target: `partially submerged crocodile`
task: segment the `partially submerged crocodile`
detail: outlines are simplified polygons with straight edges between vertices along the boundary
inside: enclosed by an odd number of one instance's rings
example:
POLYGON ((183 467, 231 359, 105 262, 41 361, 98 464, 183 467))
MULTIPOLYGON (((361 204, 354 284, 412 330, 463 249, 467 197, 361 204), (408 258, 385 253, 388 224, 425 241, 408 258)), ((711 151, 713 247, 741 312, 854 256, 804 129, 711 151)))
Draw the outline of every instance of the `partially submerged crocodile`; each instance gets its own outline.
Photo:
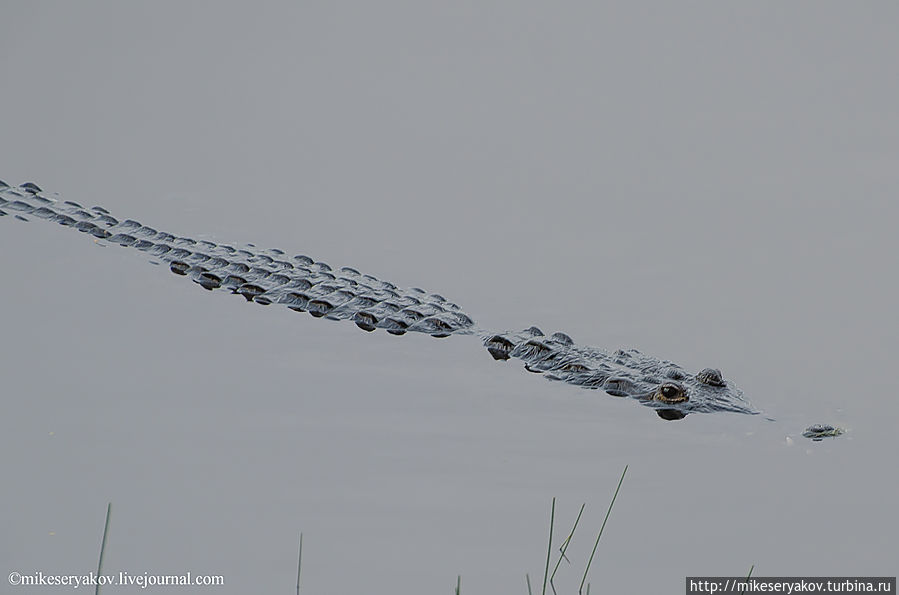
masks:
MULTIPOLYGON (((336 270, 305 255, 289 256, 279 249, 261 249, 251 244, 238 246, 175 236, 129 219, 120 221, 102 207, 86 208, 44 193, 36 184, 29 182, 13 188, 0 180, 0 216, 7 215, 26 221, 30 217, 57 222, 109 243, 134 248, 168 264, 172 272, 188 278, 207 290, 226 289, 260 305, 281 304, 292 310, 334 320, 353 320, 358 327, 368 332, 379 328, 397 336, 413 331, 439 337, 461 334, 478 335, 494 360, 520 359, 529 371, 584 388, 601 389, 610 395, 633 398, 656 410, 664 420, 681 419, 690 413, 723 411, 750 414, 760 413, 717 370, 709 367, 694 374, 669 361, 660 360, 633 349, 610 352, 578 345, 564 332, 547 336, 535 326, 519 332, 495 332, 480 328, 457 304, 418 288, 404 289, 346 266, 336 270)), ((840 429, 829 426, 811 426, 804 435, 813 439, 839 435, 840 429)))

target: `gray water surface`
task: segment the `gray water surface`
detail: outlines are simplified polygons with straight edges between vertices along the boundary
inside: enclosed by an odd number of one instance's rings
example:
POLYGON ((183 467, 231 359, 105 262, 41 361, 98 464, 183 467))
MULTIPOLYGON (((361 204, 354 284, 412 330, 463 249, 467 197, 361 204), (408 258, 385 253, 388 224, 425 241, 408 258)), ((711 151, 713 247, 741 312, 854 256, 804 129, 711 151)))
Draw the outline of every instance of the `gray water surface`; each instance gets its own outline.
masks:
POLYGON ((526 593, 525 572, 541 583, 550 501, 556 496, 559 540, 585 501, 586 511, 556 585, 573 593, 622 468, 630 466, 589 577, 595 593, 680 592, 686 575, 798 575, 896 575, 896 360, 899 86, 895 4, 802 3, 606 5, 481 2, 435 6, 397 2, 318 6, 155 3, 10 3, 6 6, 0 48, 0 179, 16 184, 30 180, 69 199, 179 234, 274 247, 443 294, 490 329, 538 327, 604 348, 633 347, 694 370, 718 366, 764 415, 695 415, 669 423, 632 401, 546 381, 511 362, 494 362, 473 337, 390 336, 202 290, 133 253, 41 221, 0 220, 2 415, 0 419, 0 471, 5 483, 0 528, 0 570, 68 574, 95 570, 106 502, 114 506, 104 567, 109 572, 225 575, 221 593, 294 592, 298 533, 304 533, 303 593, 451 593, 460 573, 464 593, 526 593), (812 444, 800 434, 811 423, 833 423, 849 430, 840 438, 812 444))

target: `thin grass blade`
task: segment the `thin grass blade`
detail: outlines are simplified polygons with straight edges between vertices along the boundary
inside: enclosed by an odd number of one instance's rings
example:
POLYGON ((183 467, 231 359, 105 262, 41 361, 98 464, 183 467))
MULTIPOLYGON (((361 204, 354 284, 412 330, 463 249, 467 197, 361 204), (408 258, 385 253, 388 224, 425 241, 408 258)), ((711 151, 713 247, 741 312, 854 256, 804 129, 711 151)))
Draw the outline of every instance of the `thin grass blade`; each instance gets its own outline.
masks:
POLYGON ((625 476, 628 469, 628 465, 626 465, 623 471, 608 509, 593 548, 579 588, 579 593, 583 593, 583 589, 601 537, 614 504, 625 476))
POLYGON ((100 579, 107 540, 109 525, 110 525, 111 507, 111 502, 109 502, 107 508, 106 518, 99 557, 97 571, 97 583, 95 587, 95 595, 99 595, 100 591, 100 579))

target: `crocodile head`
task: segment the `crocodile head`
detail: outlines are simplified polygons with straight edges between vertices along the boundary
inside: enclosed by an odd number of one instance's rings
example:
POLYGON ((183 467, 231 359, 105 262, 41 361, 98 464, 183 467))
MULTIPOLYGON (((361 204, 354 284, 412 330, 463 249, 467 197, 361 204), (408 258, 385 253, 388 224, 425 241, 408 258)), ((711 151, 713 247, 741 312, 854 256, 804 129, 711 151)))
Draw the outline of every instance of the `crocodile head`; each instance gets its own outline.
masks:
POLYGON ((568 336, 559 332, 547 338, 536 326, 525 331, 484 336, 484 345, 494 358, 500 360, 521 359, 528 371, 542 373, 548 378, 587 388, 599 388, 614 396, 634 398, 655 409, 660 417, 667 420, 681 419, 689 413, 723 411, 746 413, 757 413, 743 397, 741 391, 727 382, 719 369, 707 368, 693 374, 668 361, 663 361, 634 350, 619 350, 613 353, 576 345, 568 336))

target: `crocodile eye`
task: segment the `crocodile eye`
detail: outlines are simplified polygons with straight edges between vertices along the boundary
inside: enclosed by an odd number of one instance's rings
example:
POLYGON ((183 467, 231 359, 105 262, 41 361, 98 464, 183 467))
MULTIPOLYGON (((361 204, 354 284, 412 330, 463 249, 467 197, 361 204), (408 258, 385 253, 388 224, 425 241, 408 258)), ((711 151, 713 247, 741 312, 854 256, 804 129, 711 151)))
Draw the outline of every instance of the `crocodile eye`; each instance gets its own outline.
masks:
POLYGON ((687 401, 688 399, 685 389, 680 384, 669 382, 661 385, 657 391, 655 399, 663 402, 676 403, 687 401))
POLYGON ((696 376, 697 381, 710 386, 721 387, 726 386, 726 383, 722 376, 720 370, 710 368, 706 368, 699 372, 696 376))

